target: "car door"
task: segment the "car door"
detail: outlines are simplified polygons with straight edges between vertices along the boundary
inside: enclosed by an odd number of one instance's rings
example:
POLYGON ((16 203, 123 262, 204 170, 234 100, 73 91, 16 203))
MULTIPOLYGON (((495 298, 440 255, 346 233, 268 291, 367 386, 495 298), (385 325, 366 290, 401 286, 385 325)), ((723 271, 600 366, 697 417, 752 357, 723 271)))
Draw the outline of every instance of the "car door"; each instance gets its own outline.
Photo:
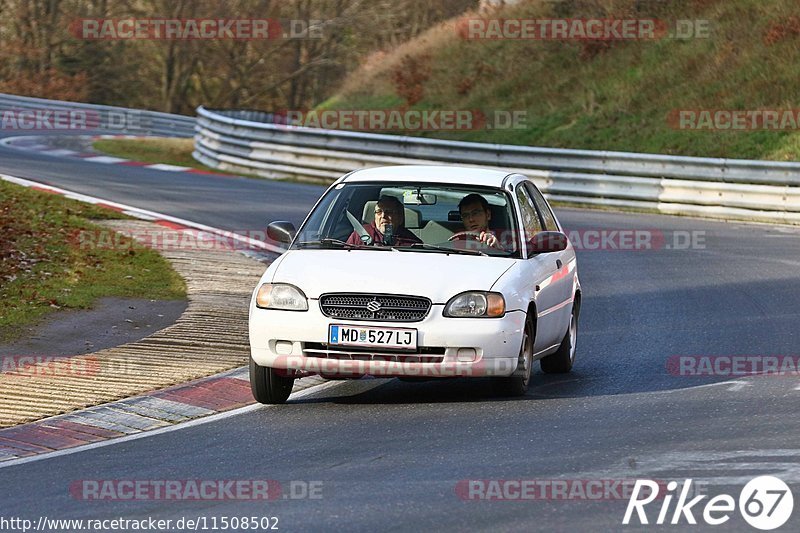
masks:
MULTIPOLYGON (((549 282, 552 289, 557 296, 557 303, 551 312, 557 318, 553 321, 556 325, 557 341, 560 342, 568 328, 574 294, 576 270, 576 258, 573 247, 569 245, 564 251, 545 254, 547 260, 555 261, 557 272, 549 282)), ((525 185, 541 218, 542 224, 546 231, 562 231, 550 207, 542 194, 532 182, 526 180, 525 185)))
MULTIPOLYGON (((521 266, 525 270, 523 277, 534 285, 534 296, 537 308, 537 329, 534 350, 535 354, 545 351, 559 344, 566 330, 562 312, 564 307, 569 307, 565 302, 565 286, 569 284, 568 273, 562 252, 531 254, 527 252, 529 246, 525 245, 526 257, 521 266)), ((547 229, 532 195, 527 180, 521 180, 515 186, 514 193, 519 212, 520 223, 523 233, 523 239, 526 243, 536 234, 547 229)))

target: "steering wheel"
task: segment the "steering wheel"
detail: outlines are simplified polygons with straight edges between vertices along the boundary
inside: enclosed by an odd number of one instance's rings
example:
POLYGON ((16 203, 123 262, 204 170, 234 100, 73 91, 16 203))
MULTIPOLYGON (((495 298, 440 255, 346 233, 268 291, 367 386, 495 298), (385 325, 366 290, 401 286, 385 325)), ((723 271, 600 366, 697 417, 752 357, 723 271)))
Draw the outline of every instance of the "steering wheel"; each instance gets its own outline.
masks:
POLYGON ((474 240, 480 242, 480 232, 474 231, 463 231, 453 234, 447 241, 468 240, 474 240))

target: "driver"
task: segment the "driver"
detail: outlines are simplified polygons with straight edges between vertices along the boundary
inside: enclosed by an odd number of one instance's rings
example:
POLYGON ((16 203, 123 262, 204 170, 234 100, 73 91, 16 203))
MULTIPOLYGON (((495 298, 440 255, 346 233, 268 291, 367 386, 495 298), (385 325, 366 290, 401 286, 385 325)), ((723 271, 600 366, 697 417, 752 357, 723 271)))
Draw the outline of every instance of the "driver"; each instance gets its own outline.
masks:
POLYGON ((502 249, 500 242, 496 235, 489 228, 489 223, 491 220, 491 211, 487 200, 481 194, 473 193, 466 196, 460 201, 458 205, 465 231, 470 232, 474 235, 477 240, 491 247, 502 249))
MULTIPOLYGON (((372 239, 372 245, 405 246, 423 242, 404 226, 405 218, 405 210, 403 204, 396 198, 392 196, 381 196, 376 205, 374 213, 374 221, 363 227, 372 239), (386 230, 391 226, 391 231, 386 230)), ((354 231, 346 241, 350 244, 364 244, 358 232, 354 231)))

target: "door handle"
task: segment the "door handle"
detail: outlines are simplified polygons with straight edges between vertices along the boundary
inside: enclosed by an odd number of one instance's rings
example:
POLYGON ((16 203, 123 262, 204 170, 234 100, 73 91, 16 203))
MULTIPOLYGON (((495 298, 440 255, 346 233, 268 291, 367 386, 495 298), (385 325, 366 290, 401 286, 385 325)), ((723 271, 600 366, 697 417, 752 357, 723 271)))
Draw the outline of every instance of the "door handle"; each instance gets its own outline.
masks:
POLYGON ((556 260, 556 265, 559 270, 562 268, 563 264, 561 260, 559 259, 556 260))

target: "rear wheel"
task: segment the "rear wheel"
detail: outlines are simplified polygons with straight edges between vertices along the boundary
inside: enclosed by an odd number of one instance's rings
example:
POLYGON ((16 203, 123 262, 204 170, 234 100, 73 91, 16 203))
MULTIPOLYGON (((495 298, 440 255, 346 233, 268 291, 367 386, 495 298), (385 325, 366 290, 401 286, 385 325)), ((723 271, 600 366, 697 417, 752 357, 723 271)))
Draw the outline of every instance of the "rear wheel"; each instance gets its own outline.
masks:
POLYGON ((290 377, 283 375, 276 369, 258 365, 251 357, 249 363, 249 372, 251 388, 254 399, 258 402, 264 404, 280 404, 285 403, 291 393, 294 381, 294 377, 290 377))
POLYGON ((567 331, 557 351, 550 355, 541 359, 540 364, 542 371, 546 373, 567 373, 571 371, 574 362, 576 350, 577 332, 578 320, 576 306, 573 305, 569 326, 567 331))
POLYGON ((495 378, 494 386, 497 393, 503 396, 519 396, 524 395, 527 391, 530 383, 533 360, 533 350, 534 330, 532 321, 529 316, 526 320, 521 348, 519 354, 517 367, 511 376, 499 378, 495 378))

